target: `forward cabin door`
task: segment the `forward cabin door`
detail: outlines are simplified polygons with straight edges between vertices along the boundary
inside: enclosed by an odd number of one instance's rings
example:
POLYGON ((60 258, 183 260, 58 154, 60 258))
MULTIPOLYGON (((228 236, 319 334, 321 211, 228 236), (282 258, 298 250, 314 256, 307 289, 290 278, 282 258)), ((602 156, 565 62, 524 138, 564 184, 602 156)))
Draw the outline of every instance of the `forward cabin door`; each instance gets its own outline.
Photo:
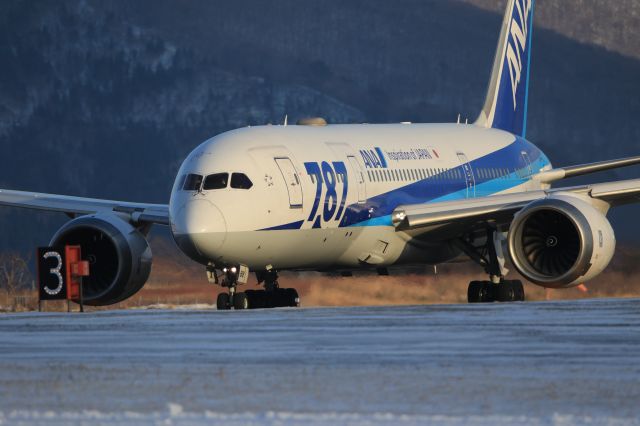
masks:
POLYGON ((357 160, 354 156, 349 155, 347 157, 351 174, 354 178, 354 184, 357 186, 358 200, 359 203, 366 203, 366 189, 365 182, 364 173, 360 165, 357 160))
POLYGON ((287 188, 289 198, 290 208, 302 209, 303 205, 303 192, 300 177, 291 160, 287 157, 274 158, 274 159, 281 173, 287 188))
POLYGON ((466 198, 470 198, 475 197, 475 179, 472 167, 468 160, 466 156, 463 152, 457 152, 458 158, 462 166, 462 170, 464 177, 467 189, 466 198))

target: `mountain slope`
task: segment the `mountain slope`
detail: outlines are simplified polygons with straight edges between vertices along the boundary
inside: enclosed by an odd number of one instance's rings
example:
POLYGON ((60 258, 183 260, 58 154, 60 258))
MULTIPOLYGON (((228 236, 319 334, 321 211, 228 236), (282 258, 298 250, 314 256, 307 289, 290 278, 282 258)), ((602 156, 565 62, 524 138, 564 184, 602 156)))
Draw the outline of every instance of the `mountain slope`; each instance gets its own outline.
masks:
MULTIPOLYGON (((174 175, 185 155, 201 141, 218 133, 241 126, 281 122, 287 113, 292 121, 300 117, 322 115, 332 122, 454 121, 458 113, 473 120, 483 100, 502 16, 459 2, 411 0, 364 0, 320 2, 237 0, 232 3, 199 0, 177 3, 171 0, 103 1, 8 0, 0 4, 0 49, 4 61, 0 70, 0 187, 153 202, 167 202, 174 175)), ((536 28, 531 88, 530 139, 541 146, 558 166, 639 153, 640 131, 634 121, 640 114, 640 61, 568 38, 553 31, 536 28)), ((65 217, 0 210, 1 247, 30 247, 43 244, 65 217)), ((616 221, 626 239, 638 235, 637 227, 623 217, 616 221)), ((591 178, 599 179, 637 175, 633 170, 591 178)), ((568 12, 579 0, 562 1, 568 12)))

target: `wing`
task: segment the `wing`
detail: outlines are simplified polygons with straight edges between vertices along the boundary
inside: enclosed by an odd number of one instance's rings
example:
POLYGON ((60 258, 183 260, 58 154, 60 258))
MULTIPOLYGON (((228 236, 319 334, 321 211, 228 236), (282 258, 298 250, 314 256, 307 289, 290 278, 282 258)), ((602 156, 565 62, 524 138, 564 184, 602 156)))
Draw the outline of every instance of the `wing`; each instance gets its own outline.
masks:
POLYGON ((394 210, 392 217, 393 223, 397 230, 419 234, 431 231, 443 230, 449 233, 458 228, 467 230, 475 225, 490 223, 498 225, 505 225, 509 224, 517 212, 531 202, 559 192, 579 194, 603 201, 612 206, 640 202, 640 179, 629 180, 580 186, 492 196, 454 201, 400 206, 394 210))
POLYGON ((62 212, 72 216, 105 212, 114 212, 127 215, 136 223, 149 223, 169 225, 169 212, 168 205, 125 202, 78 197, 0 189, 0 205, 49 211, 62 212))
POLYGON ((624 167, 640 164, 640 156, 636 156, 619 159, 603 161, 600 162, 557 168, 541 172, 531 177, 542 183, 551 183, 562 179, 579 176, 624 167))

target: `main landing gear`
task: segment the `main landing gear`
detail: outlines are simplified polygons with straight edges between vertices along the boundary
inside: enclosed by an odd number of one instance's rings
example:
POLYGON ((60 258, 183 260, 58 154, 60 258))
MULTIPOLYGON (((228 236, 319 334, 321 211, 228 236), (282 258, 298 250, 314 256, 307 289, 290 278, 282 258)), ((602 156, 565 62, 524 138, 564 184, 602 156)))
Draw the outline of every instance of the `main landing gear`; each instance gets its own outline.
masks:
MULTIPOLYGON (((299 306, 300 302, 299 296, 296 290, 292 288, 280 288, 277 280, 278 276, 277 272, 272 270, 264 272, 256 273, 259 283, 264 283, 264 290, 247 290, 243 292, 237 292, 239 268, 235 267, 222 269, 223 275, 220 285, 229 289, 228 293, 219 293, 216 304, 218 310, 229 310, 233 307, 235 310, 286 307, 295 307, 299 306)), ((213 275, 216 282, 218 282, 218 278, 212 270, 208 268, 207 272, 209 276, 213 275)))
POLYGON ((509 272, 504 266, 505 261, 502 246, 502 235, 494 228, 487 228, 486 245, 479 247, 475 246, 465 239, 459 239, 457 242, 458 247, 473 260, 484 268, 485 272, 489 275, 490 281, 474 281, 469 284, 468 291, 468 303, 506 302, 525 301, 525 294, 522 282, 518 280, 505 280, 504 276, 509 272))

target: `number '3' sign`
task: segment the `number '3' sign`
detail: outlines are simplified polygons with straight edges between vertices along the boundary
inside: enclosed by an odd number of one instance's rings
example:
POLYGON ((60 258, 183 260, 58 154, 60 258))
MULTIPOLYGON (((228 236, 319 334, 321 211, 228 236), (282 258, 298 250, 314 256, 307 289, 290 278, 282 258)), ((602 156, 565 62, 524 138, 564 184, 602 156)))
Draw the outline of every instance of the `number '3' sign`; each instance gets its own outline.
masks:
POLYGON ((64 248, 48 247, 38 248, 38 281, 40 296, 40 300, 63 300, 67 298, 67 291, 65 279, 66 268, 65 265, 65 252, 64 248))

